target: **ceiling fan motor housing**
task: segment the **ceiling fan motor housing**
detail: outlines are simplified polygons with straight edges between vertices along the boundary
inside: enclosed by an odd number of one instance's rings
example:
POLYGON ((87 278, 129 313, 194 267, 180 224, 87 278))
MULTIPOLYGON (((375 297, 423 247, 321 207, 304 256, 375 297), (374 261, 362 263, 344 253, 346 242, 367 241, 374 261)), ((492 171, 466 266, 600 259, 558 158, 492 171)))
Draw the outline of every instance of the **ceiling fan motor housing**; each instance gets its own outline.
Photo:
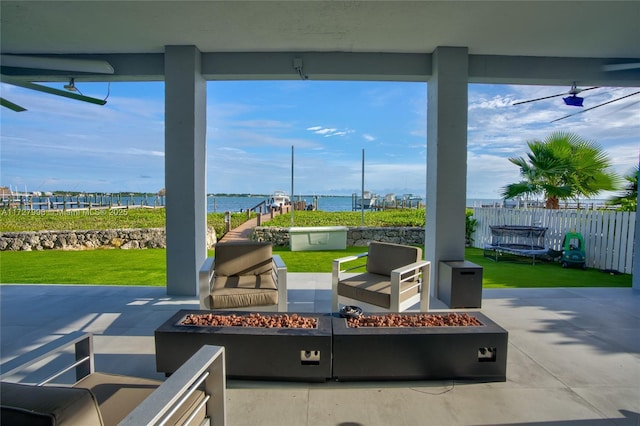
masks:
POLYGON ((571 106, 573 106, 582 107, 583 105, 584 98, 576 96, 577 95, 571 95, 573 96, 564 97, 563 99, 566 105, 571 106))

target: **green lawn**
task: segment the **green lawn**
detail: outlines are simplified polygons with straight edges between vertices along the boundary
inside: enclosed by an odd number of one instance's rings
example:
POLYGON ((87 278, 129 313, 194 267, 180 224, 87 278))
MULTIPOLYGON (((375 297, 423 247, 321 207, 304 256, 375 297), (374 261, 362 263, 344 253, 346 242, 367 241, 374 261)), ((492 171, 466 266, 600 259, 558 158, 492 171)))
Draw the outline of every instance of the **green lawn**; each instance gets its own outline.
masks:
MULTIPOLYGON (((65 284, 141 285, 164 286, 166 279, 166 251, 162 249, 132 250, 106 250, 62 251, 0 252, 0 283, 65 284)), ((558 263, 537 263, 534 267, 529 260, 518 262, 495 262, 482 256, 482 249, 466 248, 466 259, 483 267, 483 287, 488 288, 552 287, 631 287, 632 278, 629 274, 611 275, 597 270, 563 269, 558 263)), ((275 248, 274 252, 281 255, 290 272, 331 272, 331 261, 336 258, 365 251, 366 247, 350 247, 344 251, 292 252, 287 248, 275 248)))
POLYGON ((39 251, 0 252, 0 283, 66 284, 136 285, 164 286, 166 282, 166 249, 131 250, 105 249, 79 251, 61 251, 57 250, 39 251))

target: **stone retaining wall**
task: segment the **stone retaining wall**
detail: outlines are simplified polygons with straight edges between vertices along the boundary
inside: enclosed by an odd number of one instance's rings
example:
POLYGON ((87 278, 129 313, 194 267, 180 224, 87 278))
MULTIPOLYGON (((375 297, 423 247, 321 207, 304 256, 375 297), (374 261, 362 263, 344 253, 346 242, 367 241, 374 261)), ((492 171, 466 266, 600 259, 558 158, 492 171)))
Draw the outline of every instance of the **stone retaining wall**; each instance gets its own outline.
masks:
MULTIPOLYGON (((424 243, 425 229, 422 227, 349 227, 347 233, 347 246, 367 246, 370 241, 380 241, 393 243, 423 245, 424 243)), ((256 227, 251 235, 251 239, 259 241, 270 241, 275 246, 289 246, 289 228, 277 227, 256 227)))
MULTIPOLYGON (((165 228, 151 228, 149 229, 124 229, 102 230, 67 231, 5 232, 0 234, 0 251, 25 251, 54 249, 65 250, 78 250, 102 248, 136 249, 153 248, 166 248, 165 228)), ((405 244, 424 245, 424 228, 420 227, 349 227, 347 233, 347 246, 367 246, 370 241, 380 241, 405 244)), ((289 228, 265 227, 255 227, 251 236, 253 240, 272 242, 276 246, 289 246, 289 228)), ((207 247, 211 249, 217 240, 214 228, 208 228, 207 247)))
MULTIPOLYGON (((13 251, 25 251, 54 249, 65 250, 78 250, 104 248, 136 249, 153 248, 166 248, 166 236, 164 228, 151 228, 147 229, 122 229, 100 230, 71 230, 24 232, 8 232, 0 233, 0 251, 8 250, 13 251)), ((214 228, 208 228, 207 245, 210 249, 216 242, 216 234, 214 228)))

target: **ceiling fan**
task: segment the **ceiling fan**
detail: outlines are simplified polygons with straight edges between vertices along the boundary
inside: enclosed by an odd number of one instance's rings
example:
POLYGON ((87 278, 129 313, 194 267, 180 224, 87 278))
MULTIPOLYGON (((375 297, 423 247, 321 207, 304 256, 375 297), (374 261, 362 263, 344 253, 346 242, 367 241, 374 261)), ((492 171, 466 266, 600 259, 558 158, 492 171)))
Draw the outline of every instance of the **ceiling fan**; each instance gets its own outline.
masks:
MULTIPOLYGON (((565 105, 571 106, 582 107, 583 105, 584 98, 576 95, 582 92, 599 88, 599 87, 578 88, 575 81, 568 92, 558 94, 544 97, 527 100, 513 103, 512 105, 518 105, 553 98, 566 95, 570 95, 563 98, 565 105)), ((637 91, 594 106, 559 118, 551 121, 551 122, 555 122, 601 107, 635 95, 640 94, 640 91, 637 91)), ((627 70, 631 68, 623 68, 627 70)), ((623 64, 626 65, 633 65, 631 64, 623 64)))
POLYGON ((518 105, 548 99, 566 95, 570 95, 562 99, 566 105, 582 107, 583 105, 584 98, 577 96, 579 93, 590 90, 596 89, 599 87, 591 87, 582 89, 577 87, 576 83, 574 82, 571 87, 569 91, 558 94, 537 98, 518 102, 516 102, 511 105, 518 105))
MULTIPOLYGON (((78 73, 101 74, 114 74, 114 69, 108 62, 100 60, 66 58, 12 55, 0 55, 0 66, 5 67, 42 70, 65 71, 78 75, 78 73)), ((106 99, 99 99, 82 95, 78 93, 74 93, 75 85, 74 78, 70 77, 70 83, 64 87, 68 90, 57 89, 41 85, 19 78, 0 73, 0 81, 9 84, 28 89, 95 104, 102 105, 106 104, 106 99)), ((0 105, 17 112, 25 111, 26 109, 10 101, 0 97, 0 105)))
POLYGON ((624 71, 629 70, 636 69, 640 68, 640 62, 637 62, 633 63, 626 63, 608 64, 603 66, 603 70, 607 72, 614 71, 624 71))

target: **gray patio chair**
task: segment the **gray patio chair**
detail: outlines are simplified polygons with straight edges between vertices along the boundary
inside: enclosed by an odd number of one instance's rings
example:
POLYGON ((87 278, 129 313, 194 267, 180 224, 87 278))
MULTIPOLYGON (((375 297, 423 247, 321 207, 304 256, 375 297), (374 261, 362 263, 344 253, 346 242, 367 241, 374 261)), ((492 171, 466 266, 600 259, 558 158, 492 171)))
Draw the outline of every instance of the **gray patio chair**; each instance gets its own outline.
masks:
POLYGON ((224 348, 219 346, 203 346, 170 377, 164 382, 141 378, 95 372, 92 333, 74 332, 39 348, 9 361, 0 366, 0 424, 5 425, 146 425, 165 424, 172 425, 203 424, 224 425, 226 421, 225 402, 226 382, 224 348), (23 383, 30 377, 38 374, 44 364, 47 373, 55 372, 37 383, 23 383), (54 379, 68 379, 75 369, 75 382, 69 385, 53 384, 54 379))
POLYGON ((250 310, 255 311, 287 311, 287 268, 280 256, 272 254, 272 245, 268 242, 244 241, 230 241, 215 244, 215 256, 206 259, 199 272, 199 289, 200 309, 250 310))
POLYGON ((420 302, 420 311, 428 311, 429 305, 430 283, 430 262, 422 259, 422 252, 420 248, 404 245, 372 241, 367 252, 357 255, 345 257, 333 260, 332 267, 332 311, 337 312, 339 308, 339 297, 348 298, 348 304, 355 304, 364 303, 368 305, 373 305, 369 310, 380 308, 394 312, 401 312, 420 302), (354 261, 366 258, 366 271, 362 273, 348 273, 364 266, 360 260, 355 267, 354 261), (351 265, 345 270, 346 264, 351 265))

